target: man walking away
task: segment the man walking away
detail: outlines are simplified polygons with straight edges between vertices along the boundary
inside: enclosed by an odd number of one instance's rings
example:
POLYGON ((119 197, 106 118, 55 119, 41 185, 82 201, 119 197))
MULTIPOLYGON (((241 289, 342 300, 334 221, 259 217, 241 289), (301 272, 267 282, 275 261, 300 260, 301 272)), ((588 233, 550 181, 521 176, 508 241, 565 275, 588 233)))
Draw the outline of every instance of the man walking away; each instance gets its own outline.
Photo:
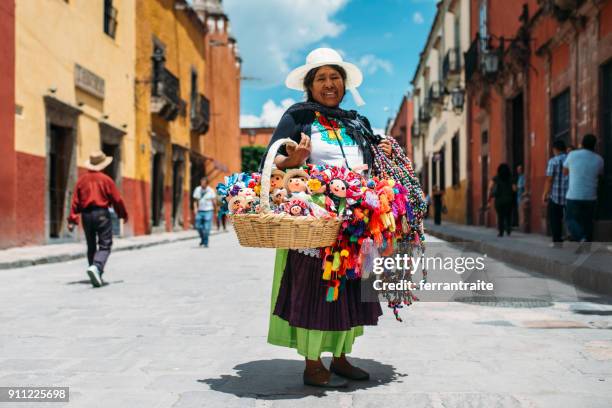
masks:
POLYGON ((201 239, 200 246, 208 247, 210 230, 211 230, 216 204, 216 192, 209 186, 207 177, 202 177, 200 181, 200 186, 196 187, 193 192, 194 206, 194 211, 196 214, 196 227, 201 239))
POLYGON ((542 199, 544 204, 547 204, 548 218, 552 234, 553 245, 559 246, 563 239, 563 221, 565 210, 566 200, 566 196, 568 188, 568 178, 563 171, 563 164, 567 158, 565 141, 561 140, 556 140, 553 144, 553 152, 554 156, 548 161, 545 184, 542 199))
POLYGON ((586 134, 582 140, 582 148, 569 153, 564 163, 564 174, 569 175, 569 186, 566 198, 566 218, 570 234, 573 240, 581 242, 591 242, 593 238, 593 219, 596 206, 598 179, 603 173, 604 163, 602 157, 594 152, 597 139, 593 134, 586 134))
POLYGON ((124 203, 114 182, 111 178, 102 172, 112 161, 113 157, 107 157, 102 151, 97 151, 90 154, 90 160, 84 165, 89 171, 78 178, 72 198, 71 211, 68 220, 68 227, 71 232, 78 223, 78 218, 77 214, 81 214, 87 245, 87 256, 89 265, 87 272, 93 286, 98 287, 102 286, 102 275, 111 250, 112 242, 112 223, 109 208, 112 206, 118 217, 127 222, 128 216, 124 203))

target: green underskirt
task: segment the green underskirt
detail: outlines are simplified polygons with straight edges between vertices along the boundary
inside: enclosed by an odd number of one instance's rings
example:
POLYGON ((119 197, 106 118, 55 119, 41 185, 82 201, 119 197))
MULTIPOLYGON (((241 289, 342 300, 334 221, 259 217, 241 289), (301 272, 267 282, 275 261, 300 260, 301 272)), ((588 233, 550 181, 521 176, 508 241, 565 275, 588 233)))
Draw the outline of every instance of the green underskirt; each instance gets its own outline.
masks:
POLYGON ((290 326, 288 322, 273 314, 288 254, 288 250, 284 249, 277 249, 276 253, 273 284, 271 300, 270 319, 268 337, 268 343, 279 346, 288 347, 296 349, 299 354, 311 360, 315 360, 319 358, 323 352, 330 352, 337 357, 343 353, 350 354, 354 342, 357 337, 363 334, 363 326, 354 327, 346 331, 330 331, 312 330, 290 326))

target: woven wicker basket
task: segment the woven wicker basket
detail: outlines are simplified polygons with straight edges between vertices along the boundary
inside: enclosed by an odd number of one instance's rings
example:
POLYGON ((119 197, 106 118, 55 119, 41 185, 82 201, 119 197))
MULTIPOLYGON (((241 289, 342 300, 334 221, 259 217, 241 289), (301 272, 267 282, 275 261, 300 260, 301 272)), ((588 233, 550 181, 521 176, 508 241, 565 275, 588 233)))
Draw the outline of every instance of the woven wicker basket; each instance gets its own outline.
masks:
POLYGON ((292 249, 326 247, 332 245, 337 239, 342 222, 339 218, 323 219, 310 216, 292 216, 284 213, 278 214, 271 212, 269 199, 271 172, 274 159, 279 148, 284 144, 297 145, 293 140, 287 138, 276 141, 270 148, 266 157, 262 173, 260 199, 260 204, 263 211, 259 214, 236 214, 231 216, 236 234, 241 245, 247 247, 278 248, 292 249))

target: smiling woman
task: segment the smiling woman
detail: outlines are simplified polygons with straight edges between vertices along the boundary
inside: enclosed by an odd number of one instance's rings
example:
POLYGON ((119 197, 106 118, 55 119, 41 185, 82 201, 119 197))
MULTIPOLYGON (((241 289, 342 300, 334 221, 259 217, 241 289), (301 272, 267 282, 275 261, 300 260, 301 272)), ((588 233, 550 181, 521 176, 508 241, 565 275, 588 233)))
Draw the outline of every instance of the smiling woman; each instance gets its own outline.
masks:
MULTIPOLYGON (((295 348, 307 360, 304 375, 304 384, 326 387, 343 387, 347 385, 345 378, 355 380, 366 380, 370 377, 367 372, 350 364, 345 355, 351 352, 356 337, 363 335, 363 325, 376 325, 382 311, 379 303, 361 302, 360 282, 356 280, 346 280, 337 301, 331 302, 326 301, 326 289, 322 279, 322 247, 300 250, 277 249, 268 342, 275 345, 295 348), (322 363, 320 357, 322 352, 330 352, 334 355, 329 371, 322 363)), ((301 166, 306 163, 344 167, 357 171, 372 169, 374 162, 372 147, 378 145, 389 155, 391 148, 390 143, 374 133, 367 119, 356 112, 339 109, 347 88, 358 103, 363 103, 356 89, 362 83, 362 74, 356 66, 344 61, 337 51, 327 48, 318 48, 307 56, 306 64, 293 70, 287 77, 286 84, 289 88, 307 92, 308 100, 291 106, 284 114, 273 135, 270 146, 280 139, 290 138, 298 143, 297 147, 281 149, 275 160, 276 168, 283 169, 301 166)))
POLYGON ((320 101, 323 105, 330 107, 335 107, 339 105, 343 99, 345 94, 344 83, 346 80, 346 71, 341 67, 337 65, 325 66, 309 71, 303 81, 304 87, 307 91, 308 101, 315 100, 313 94, 317 95, 316 100, 320 101))

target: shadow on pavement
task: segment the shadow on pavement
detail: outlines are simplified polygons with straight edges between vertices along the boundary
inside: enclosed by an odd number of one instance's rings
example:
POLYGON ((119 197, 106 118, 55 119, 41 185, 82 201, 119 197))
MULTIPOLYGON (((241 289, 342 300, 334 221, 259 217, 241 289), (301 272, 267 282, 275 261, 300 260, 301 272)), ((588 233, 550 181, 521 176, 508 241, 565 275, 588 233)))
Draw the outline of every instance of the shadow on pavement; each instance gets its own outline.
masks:
MULTIPOLYGON (((76 284, 90 285, 91 287, 91 281, 88 279, 84 280, 83 280, 67 282, 66 285, 78 285, 76 284)), ((123 280, 119 280, 117 281, 113 281, 107 282, 109 281, 103 281, 102 287, 108 286, 108 285, 120 283, 124 283, 124 281, 123 280)))
MULTIPOLYGON (((322 397, 326 395, 326 389, 303 385, 302 378, 304 367, 304 362, 299 360, 273 359, 271 360, 260 360, 239 364, 233 368, 237 371, 236 375, 221 375, 220 378, 201 379, 196 381, 209 385, 212 390, 220 392, 232 394, 239 397, 253 398, 269 400, 298 399, 310 396, 322 397)), ((350 358, 351 363, 369 372, 371 377, 368 382, 350 381, 348 387, 343 389, 327 389, 331 391, 350 392, 361 389, 368 389, 396 381, 401 382, 398 378, 408 376, 397 372, 393 366, 385 364, 369 359, 350 358)), ((324 363, 329 366, 330 359, 324 359, 324 363)))

